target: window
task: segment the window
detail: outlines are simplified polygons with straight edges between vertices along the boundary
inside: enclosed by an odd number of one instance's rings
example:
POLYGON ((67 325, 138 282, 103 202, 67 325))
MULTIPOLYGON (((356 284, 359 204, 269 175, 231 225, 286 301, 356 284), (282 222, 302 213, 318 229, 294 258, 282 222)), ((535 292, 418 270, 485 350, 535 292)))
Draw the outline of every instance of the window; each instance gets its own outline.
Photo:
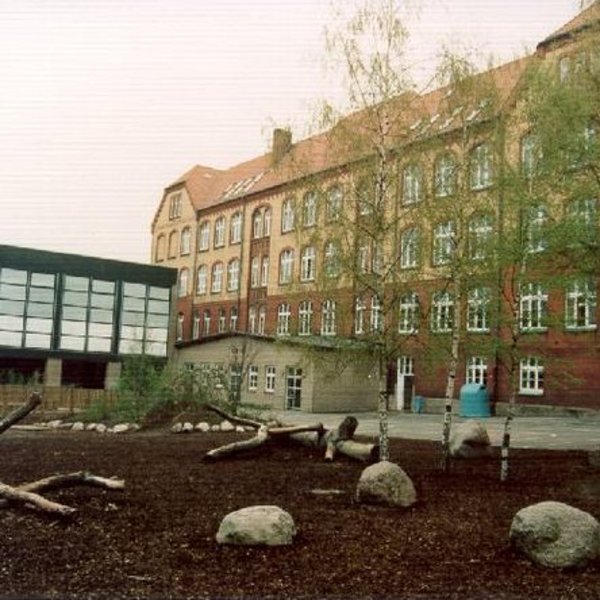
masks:
POLYGON ((402 334, 412 334, 417 333, 420 316, 419 301, 417 293, 411 293, 404 296, 400 299, 398 331, 402 334))
POLYGON ((178 234, 176 231, 172 231, 169 235, 169 245, 168 252, 169 258, 174 258, 177 256, 178 244, 178 234))
POLYGON ((533 283, 529 283, 521 286, 520 309, 520 325, 522 331, 544 331, 547 329, 546 324, 548 297, 547 293, 540 284, 533 283))
POLYGON ((239 266, 239 259, 233 259, 228 263, 227 286, 228 291, 237 291, 239 287, 239 275, 240 271, 239 266))
POLYGON ((313 309, 311 301, 304 301, 300 303, 298 313, 299 320, 298 327, 298 335, 310 335, 312 332, 312 319, 313 309))
POLYGON ((417 227, 412 227, 402 232, 400 243, 400 265, 401 269, 417 268, 419 255, 419 233, 417 227))
POLYGON ((199 251, 205 251, 209 249, 210 243, 210 223, 207 221, 203 221, 200 226, 198 237, 199 237, 198 244, 199 251))
POLYGON ((519 393, 525 395, 543 395, 544 365, 537 357, 528 357, 520 360, 520 386, 519 393))
POLYGON ((404 355, 399 357, 398 362, 398 373, 405 376, 414 376, 414 359, 409 356, 404 355))
POLYGON ((547 249, 548 245, 545 233, 548 220, 548 212, 546 206, 542 204, 538 204, 537 206, 533 207, 528 211, 525 231, 527 252, 532 253, 542 252, 547 249))
POLYGON ((381 274, 384 269, 384 255, 383 246, 382 242, 372 242, 372 257, 371 266, 373 274, 381 274))
POLYGON ((324 335, 335 335, 336 331, 336 305, 335 301, 331 300, 326 300, 322 305, 322 311, 321 334, 324 335))
POLYGON ((225 246, 225 217, 220 217, 215 221, 214 244, 214 248, 225 246))
POLYGON ((171 220, 176 219, 181 217, 182 203, 182 196, 181 192, 171 194, 169 201, 169 219, 171 220))
POLYGON ((294 230, 295 213, 294 202, 293 198, 289 198, 284 201, 282 208, 282 216, 281 225, 282 233, 285 233, 294 230))
POLYGON ((366 307, 365 303, 363 299, 358 296, 355 300, 355 309, 354 330, 355 334, 359 335, 364 333, 364 318, 366 307))
POLYGON ((217 325, 218 329, 218 333, 224 333, 226 330, 226 313, 225 309, 221 308, 222 309, 219 309, 218 317, 218 321, 217 325))
POLYGON ((248 391, 256 391, 258 388, 258 366, 250 365, 248 369, 248 391))
POLYGON ((242 232, 242 217, 241 213, 237 212, 231 217, 230 224, 230 244, 235 244, 241 242, 242 232))
POLYGON ((567 219, 574 230, 572 233, 575 241, 583 241, 588 240, 592 243, 595 243, 597 233, 598 219, 598 201, 594 198, 580 198, 570 202, 567 207, 567 219))
POLYGON ((363 241, 359 241, 357 248, 357 269, 359 273, 367 273, 369 269, 369 247, 367 243, 363 241))
POLYGON ((230 309, 230 331, 237 331, 238 319, 238 311, 237 307, 233 306, 230 309))
POLYGON ((291 314, 290 305, 286 303, 278 305, 277 322, 277 335, 289 335, 290 331, 290 318, 291 314))
POLYGON ((262 235, 262 228, 263 224, 262 219, 262 212, 259 208, 254 211, 252 222, 253 226, 253 239, 259 239, 262 235))
POLYGON ((371 299, 371 331, 375 333, 381 332, 383 328, 383 320, 382 307, 381 302, 378 296, 374 295, 371 299))
POLYGON ((406 167, 403 172, 403 204, 412 204, 418 202, 422 199, 422 173, 419 165, 413 164, 406 167))
POLYGON ((480 287, 469 290, 467 300, 467 331, 476 332, 485 332, 489 331, 489 314, 490 294, 488 288, 480 287))
POLYGON ((369 186, 365 181, 362 181, 357 185, 356 192, 358 209, 359 215, 364 216, 371 214, 373 207, 374 202, 372 196, 369 186))
POLYGON ((454 222, 448 220, 447 222, 438 224, 435 228, 433 235, 433 251, 432 260, 434 265, 437 266, 448 264, 453 256, 455 247, 455 227, 454 222))
POLYGON ((261 336, 265 334, 266 320, 266 307, 264 306, 260 306, 258 313, 258 332, 261 336))
POLYGON ((155 262, 160 262, 164 260, 165 256, 165 236, 161 234, 157 239, 155 249, 155 262))
POLYGON ((280 255, 279 284, 286 284, 291 283, 292 279, 293 269, 294 255, 293 250, 289 249, 283 251, 280 255))
POLYGON ((571 72, 571 62, 570 57, 562 57, 559 61, 559 80, 561 83, 565 83, 569 81, 571 72))
POLYGON ((466 365, 466 383, 473 383, 487 386, 487 363, 484 357, 475 356, 468 359, 466 365))
POLYGON ((265 392, 270 393, 275 393, 276 375, 276 368, 273 366, 265 366, 265 392))
POLYGON ((220 262, 214 264, 212 268, 211 285, 211 293, 221 293, 223 286, 223 264, 220 262))
POLYGON ((197 270, 197 274, 196 293, 199 295, 207 293, 207 280, 208 270, 206 265, 201 265, 197 270))
POLYGON ((566 288, 565 322, 567 330, 595 330, 597 326, 596 320, 597 302, 597 294, 595 282, 592 280, 580 280, 571 282, 566 288))
POLYGON ((447 154, 442 156, 437 160, 435 165, 434 180, 435 194, 438 198, 451 196, 454 193, 456 180, 456 167, 454 159, 451 155, 447 154))
POLYGON ((209 309, 205 309, 203 313, 203 332, 205 336, 206 336, 210 335, 211 315, 211 314, 209 309))
POLYGON ((263 236, 269 237, 271 232, 271 226, 272 216, 270 208, 265 208, 263 216, 263 236))
POLYGON ((188 290, 189 270, 186 268, 182 268, 179 273, 177 289, 177 294, 179 298, 184 297, 188 295, 188 290))
POLYGON ((324 272, 326 277, 331 278, 337 277, 340 272, 340 263, 339 250, 337 244, 332 241, 325 242, 324 251, 324 272))
POLYGON ((471 189, 476 190, 484 189, 490 186, 492 182, 492 157, 490 148, 488 144, 480 144, 472 150, 470 158, 470 177, 471 189))
POLYGON ((263 287, 267 287, 268 283, 269 261, 269 256, 263 256, 261 264, 261 274, 260 285, 263 287))
POLYGON ((523 176, 527 179, 531 179, 535 174, 538 169, 540 158, 541 159, 539 146, 535 135, 531 134, 526 134, 521 140, 521 168, 523 176))
POLYGON ((334 186, 328 190, 326 200, 326 221, 329 222, 337 221, 341 215, 343 200, 343 195, 340 186, 334 186))
POLYGON ((188 226, 182 230, 180 245, 180 255, 189 255, 191 250, 191 230, 188 226))
POLYGON ((317 196, 315 192, 309 192, 304 196, 303 205, 302 218, 304 227, 311 227, 316 225, 317 209, 317 196))
POLYGON ((431 315, 431 331, 439 333, 444 333, 451 332, 454 320, 454 298, 447 292, 436 292, 433 296, 431 315))
POLYGON ((248 329, 250 333, 254 334, 257 330, 257 311, 256 307, 250 307, 248 315, 248 329))
POLYGON ((197 339, 200 337, 201 333, 201 320, 200 315, 198 312, 194 312, 193 321, 193 339, 197 339))
POLYGON ((259 257, 253 257, 251 260, 251 288, 255 288, 259 286, 260 269, 260 261, 259 257))
POLYGON ((183 340, 184 332, 184 315, 180 312, 177 317, 176 332, 176 341, 179 341, 178 342, 183 340))
POLYGON ((303 248, 301 255, 301 264, 300 277, 301 281, 313 281, 315 278, 315 248, 311 246, 306 246, 308 247, 303 248))
POLYGON ((492 224, 492 217, 489 215, 476 215, 470 219, 468 226, 468 255, 471 260, 483 260, 487 258, 490 252, 493 231, 492 224))

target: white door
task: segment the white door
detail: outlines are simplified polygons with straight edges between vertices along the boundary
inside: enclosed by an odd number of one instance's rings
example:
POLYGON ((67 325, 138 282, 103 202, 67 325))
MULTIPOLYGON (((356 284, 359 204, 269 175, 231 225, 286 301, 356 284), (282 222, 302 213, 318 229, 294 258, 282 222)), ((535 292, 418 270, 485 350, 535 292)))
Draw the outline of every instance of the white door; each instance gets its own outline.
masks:
POLYGON ((412 357, 404 356, 398 357, 397 366, 396 406, 396 409, 400 411, 405 410, 410 410, 412 400, 414 381, 414 366, 412 357))

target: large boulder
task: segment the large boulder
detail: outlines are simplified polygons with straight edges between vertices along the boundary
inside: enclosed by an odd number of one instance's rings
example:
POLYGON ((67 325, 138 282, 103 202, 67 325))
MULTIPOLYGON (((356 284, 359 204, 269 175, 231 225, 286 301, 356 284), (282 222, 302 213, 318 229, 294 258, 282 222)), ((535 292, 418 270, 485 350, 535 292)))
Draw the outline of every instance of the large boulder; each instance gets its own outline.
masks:
POLYGON ((251 545, 265 545, 274 546, 291 544, 296 533, 295 525, 291 515, 277 506, 263 505, 245 507, 225 516, 220 525, 216 538, 218 544, 251 545))
POLYGON ((388 461, 381 461, 364 469, 359 479, 356 497, 359 502, 370 504, 381 504, 396 507, 408 507, 416 502, 417 496, 413 483, 407 474, 397 465, 388 461))
POLYGON ((488 433, 486 428, 480 421, 474 420, 468 420, 453 427, 449 443, 449 447, 450 455, 455 458, 484 458, 491 456, 491 445, 488 433))
POLYGON ((510 527, 510 538, 513 544, 534 562, 541 566, 558 568, 582 566, 600 555, 600 523, 591 515, 581 510, 560 502, 546 501, 522 509, 515 516, 510 527))

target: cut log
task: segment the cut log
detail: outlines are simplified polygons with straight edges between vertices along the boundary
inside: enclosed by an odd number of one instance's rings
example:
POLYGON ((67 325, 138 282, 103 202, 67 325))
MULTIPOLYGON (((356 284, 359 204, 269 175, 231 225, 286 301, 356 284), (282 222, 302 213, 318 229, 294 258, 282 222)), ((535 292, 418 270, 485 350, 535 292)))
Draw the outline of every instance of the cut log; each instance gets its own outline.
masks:
POLYGON ((379 444, 359 442, 354 440, 344 440, 339 442, 336 446, 338 452, 353 459, 365 462, 377 462, 379 459, 379 444))
POLYGON ((346 416, 345 418, 336 429, 331 430, 326 434, 325 439, 326 446, 325 461, 332 461, 334 458, 335 452, 339 443, 346 440, 351 440, 358 426, 358 422, 356 418, 351 416, 346 416))
POLYGON ((248 426, 252 427, 257 430, 264 425, 263 423, 250 419, 236 416, 228 413, 222 409, 215 405, 211 404, 207 404, 206 408, 211 411, 234 423, 244 426, 248 426))
POLYGON ((216 460, 237 453, 247 451, 258 447, 264 444, 269 437, 268 428, 263 425, 258 430, 257 435, 249 439, 231 443, 212 450, 206 453, 203 459, 207 461, 216 460))
POLYGON ((23 491, 3 483, 0 483, 0 497, 9 501, 32 506, 44 512, 56 515, 56 516, 65 517, 73 515, 76 511, 74 508, 50 501, 39 495, 32 492, 23 491))
POLYGON ((0 420, 0 434, 9 428, 15 423, 21 420, 36 408, 42 402, 42 398, 40 394, 34 391, 30 396, 26 404, 19 407, 1 419, 0 420))

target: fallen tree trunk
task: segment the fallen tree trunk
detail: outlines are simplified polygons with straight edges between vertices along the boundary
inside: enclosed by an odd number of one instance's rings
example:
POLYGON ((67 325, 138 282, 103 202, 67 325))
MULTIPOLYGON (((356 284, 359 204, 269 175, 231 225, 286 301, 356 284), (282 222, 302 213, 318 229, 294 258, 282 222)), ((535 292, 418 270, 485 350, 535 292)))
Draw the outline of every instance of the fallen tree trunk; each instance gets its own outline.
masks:
POLYGON ((267 440, 269 436, 268 430, 266 426, 261 426, 258 431, 256 436, 250 439, 231 443, 212 450, 206 453, 203 459, 207 461, 217 460, 224 457, 237 453, 254 449, 264 444, 267 440))
POLYGON ((15 502, 27 505, 32 506, 44 512, 56 515, 62 517, 70 516, 77 510, 71 507, 50 501, 40 495, 18 489, 0 482, 0 496, 11 502, 15 502))
POLYGON ((343 441, 352 439, 358 425, 357 418, 347 415, 340 425, 335 429, 331 430, 326 434, 325 439, 326 446, 325 459, 327 461, 333 461, 335 453, 339 443, 343 441))
POLYGON ((21 420, 36 408, 42 402, 42 398, 40 394, 34 391, 30 396, 28 402, 14 410, 0 420, 0 434, 11 427, 15 423, 21 420))

